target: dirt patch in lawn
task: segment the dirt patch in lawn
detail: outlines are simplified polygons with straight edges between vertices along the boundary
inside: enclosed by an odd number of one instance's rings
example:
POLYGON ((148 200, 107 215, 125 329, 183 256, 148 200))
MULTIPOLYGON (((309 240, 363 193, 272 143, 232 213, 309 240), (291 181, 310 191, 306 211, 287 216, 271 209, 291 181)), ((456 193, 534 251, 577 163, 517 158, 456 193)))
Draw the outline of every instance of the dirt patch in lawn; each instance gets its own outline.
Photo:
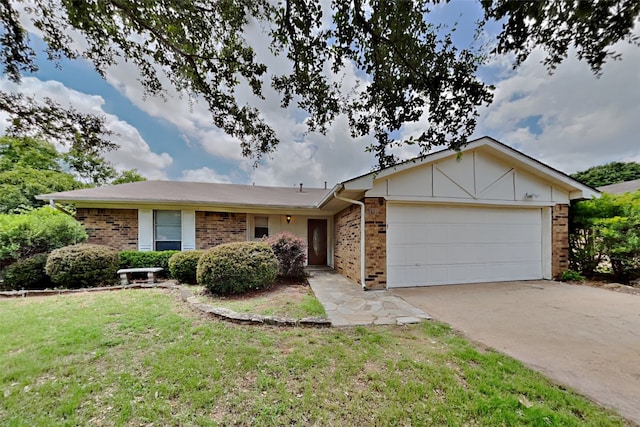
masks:
POLYGON ((254 290, 240 295, 221 296, 210 294, 203 288, 194 291, 200 301, 210 305, 227 308, 240 313, 247 313, 298 318, 326 315, 322 306, 316 298, 311 288, 306 280, 291 280, 280 279, 269 289, 254 290))

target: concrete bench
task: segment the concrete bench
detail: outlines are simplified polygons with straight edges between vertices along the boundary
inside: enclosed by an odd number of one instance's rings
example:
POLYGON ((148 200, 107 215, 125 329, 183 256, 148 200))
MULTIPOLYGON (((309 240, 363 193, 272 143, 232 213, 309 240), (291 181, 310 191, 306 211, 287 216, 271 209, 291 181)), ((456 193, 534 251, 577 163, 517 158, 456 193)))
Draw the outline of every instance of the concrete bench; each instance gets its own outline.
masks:
POLYGON ((135 268, 121 269, 116 272, 120 277, 121 285, 128 285, 130 280, 130 275, 133 273, 147 273, 147 283, 156 283, 156 274, 164 270, 163 268, 157 267, 150 268, 135 268))

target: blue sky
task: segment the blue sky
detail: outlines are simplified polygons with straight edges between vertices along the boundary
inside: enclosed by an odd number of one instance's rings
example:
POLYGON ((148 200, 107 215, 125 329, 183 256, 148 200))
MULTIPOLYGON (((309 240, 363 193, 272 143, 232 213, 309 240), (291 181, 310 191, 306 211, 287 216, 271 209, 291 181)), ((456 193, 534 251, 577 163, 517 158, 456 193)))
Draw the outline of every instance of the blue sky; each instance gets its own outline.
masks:
MULTIPOLYGON (((0 80, 3 89, 50 97, 82 111, 105 114, 109 127, 119 134, 114 140, 123 148, 107 156, 119 168, 136 168, 149 178, 262 184, 290 186, 304 181, 306 186, 319 187, 326 181, 330 185, 368 171, 375 163, 374 157, 363 149, 372 141, 366 138, 350 139, 345 117, 338 118, 326 135, 307 134, 299 110, 279 110, 277 98, 268 93, 267 100, 259 104, 266 121, 273 126, 281 140, 278 151, 254 170, 252 160, 241 158, 239 144, 212 125, 204 102, 190 106, 187 100, 174 96, 165 101, 155 98, 145 99, 132 64, 121 63, 108 70, 105 81, 85 61, 62 61, 60 69, 42 58, 39 72, 25 78, 19 88, 4 79, 0 80)), ((640 147, 637 136, 637 119, 640 115, 640 48, 623 44, 616 49, 623 54, 623 60, 606 64, 603 77, 595 78, 587 66, 570 57, 551 77, 540 63, 544 55, 537 51, 517 70, 513 71, 511 57, 494 57, 480 72, 480 77, 496 86, 494 104, 482 109, 475 136, 489 135, 567 173, 612 161, 640 161, 640 147)), ((430 16, 433 22, 458 23, 452 39, 461 47, 473 42, 474 22, 482 16, 477 1, 455 1, 445 5, 434 6, 430 16)), ((425 123, 408 125, 401 133, 405 136, 422 131, 425 123)), ((281 60, 264 55, 264 62, 275 70, 282 66, 281 60)), ((248 37, 260 46, 264 38, 249 32, 248 37)), ((356 72, 347 68, 341 78, 355 79, 356 72)), ((416 154, 410 148, 398 151, 405 158, 416 154)), ((44 47, 36 36, 32 36, 39 51, 44 47)), ((497 32, 497 24, 486 29, 497 32)))

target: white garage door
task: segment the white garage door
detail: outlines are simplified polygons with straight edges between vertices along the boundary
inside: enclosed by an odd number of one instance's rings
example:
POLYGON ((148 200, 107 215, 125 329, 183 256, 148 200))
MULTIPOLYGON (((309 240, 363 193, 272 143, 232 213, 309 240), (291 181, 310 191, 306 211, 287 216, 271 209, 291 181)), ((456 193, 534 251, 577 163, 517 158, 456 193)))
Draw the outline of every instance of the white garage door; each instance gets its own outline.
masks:
POLYGON ((456 207, 432 205, 399 205, 389 204, 387 212, 387 284, 388 288, 516 280, 542 279, 542 213, 540 209, 467 207, 456 207))

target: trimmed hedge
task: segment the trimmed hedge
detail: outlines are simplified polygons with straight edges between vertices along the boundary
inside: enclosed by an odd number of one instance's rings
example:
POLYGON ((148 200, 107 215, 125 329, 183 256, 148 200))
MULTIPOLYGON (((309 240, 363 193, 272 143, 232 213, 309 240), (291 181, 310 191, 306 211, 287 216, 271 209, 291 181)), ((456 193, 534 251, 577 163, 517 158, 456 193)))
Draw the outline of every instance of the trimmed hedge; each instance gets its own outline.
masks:
POLYGON ((176 250, 172 250, 170 251, 126 251, 120 252, 120 268, 124 269, 127 268, 143 268, 160 267, 165 270, 160 275, 169 275, 170 270, 169 267, 169 259, 175 254, 181 252, 176 250))
POLYGON ((268 288, 274 284, 279 268, 278 260, 270 246, 264 242, 240 242, 220 245, 209 250, 202 255, 197 265, 197 280, 199 284, 204 285, 211 293, 220 294, 241 293, 256 289, 268 288))
POLYGON ((270 245, 279 262, 279 274, 284 277, 295 278, 305 277, 304 267, 307 257, 307 246, 304 239, 289 232, 281 232, 269 237, 265 238, 265 242, 270 245))
POLYGON ((45 272, 45 267, 48 255, 49 254, 44 253, 21 259, 5 268, 2 272, 3 279, 3 283, 0 283, 0 290, 25 290, 44 289, 52 287, 52 283, 49 277, 45 272))
POLYGON ((47 259, 45 270, 54 284, 67 288, 73 288, 94 287, 102 285, 110 285, 116 281, 116 273, 119 268, 119 256, 117 251, 112 248, 106 246, 90 244, 80 244, 57 249, 51 252, 47 259))
POLYGON ((197 284, 197 266, 200 258, 204 252, 202 251, 184 251, 176 253, 169 258, 168 264, 171 277, 182 283, 193 284, 197 284))

